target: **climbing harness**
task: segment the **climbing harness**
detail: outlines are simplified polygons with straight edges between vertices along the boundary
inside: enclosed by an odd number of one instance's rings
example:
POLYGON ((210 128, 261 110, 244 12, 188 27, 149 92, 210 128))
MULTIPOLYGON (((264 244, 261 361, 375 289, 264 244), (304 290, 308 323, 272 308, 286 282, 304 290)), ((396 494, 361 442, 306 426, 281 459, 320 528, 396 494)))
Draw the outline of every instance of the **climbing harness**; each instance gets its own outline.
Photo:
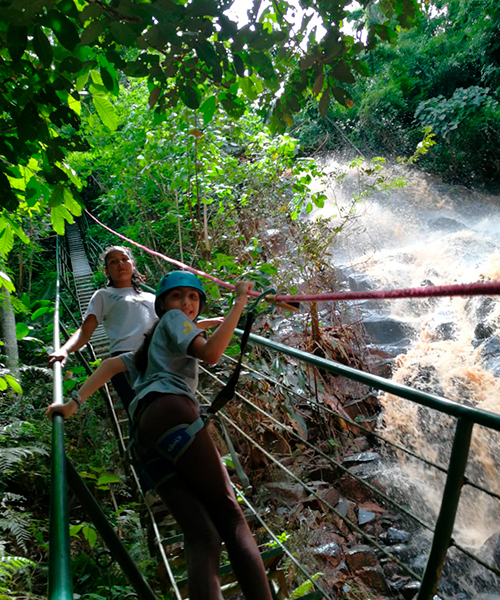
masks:
POLYGON ((205 426, 205 419, 200 417, 190 424, 180 424, 172 428, 166 432, 153 444, 144 443, 137 426, 131 448, 134 459, 141 463, 141 468, 151 488, 155 489, 160 485, 172 478, 176 473, 175 464, 193 442, 197 433, 205 426), (140 454, 152 449, 159 455, 145 461, 141 461, 140 454))

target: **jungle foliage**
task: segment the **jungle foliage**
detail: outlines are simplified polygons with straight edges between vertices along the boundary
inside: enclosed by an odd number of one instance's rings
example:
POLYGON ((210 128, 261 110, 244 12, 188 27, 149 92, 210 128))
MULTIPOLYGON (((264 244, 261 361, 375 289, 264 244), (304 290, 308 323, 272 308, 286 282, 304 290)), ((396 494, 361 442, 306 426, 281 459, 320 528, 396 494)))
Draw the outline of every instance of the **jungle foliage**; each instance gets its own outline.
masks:
POLYGON ((150 105, 160 123, 166 109, 182 105, 199 110, 207 124, 219 105, 234 119, 242 116, 248 105, 255 105, 261 114, 266 115, 273 131, 283 131, 311 94, 318 100, 323 115, 332 97, 347 106, 352 103, 344 85, 354 80, 353 72, 366 73, 367 69, 360 57, 362 51, 373 48, 377 39, 393 39, 396 25, 409 26, 417 10, 417 0, 389 0, 361 3, 366 9, 367 39, 364 44, 340 28, 347 14, 348 0, 312 3, 299 1, 300 15, 294 3, 283 0, 262 7, 260 0, 250 3, 245 19, 239 21, 226 14, 233 2, 209 0, 185 2, 117 0, 109 3, 96 0, 3 0, 0 24, 0 107, 3 121, 0 142, 0 254, 5 255, 12 247, 14 234, 29 243, 22 229, 23 217, 43 217, 49 208, 52 225, 58 234, 64 232, 64 223, 81 214, 79 194, 83 186, 67 163, 68 152, 89 149, 81 133, 82 105, 91 103, 105 126, 114 131, 118 124, 114 103, 129 78, 146 78, 150 105), (323 38, 318 33, 319 23, 327 30, 323 38))
MULTIPOLYGON (((399 31, 414 19, 416 1, 362 2, 365 11, 352 16, 367 27, 366 38, 339 30, 346 17, 347 1, 300 2, 309 11, 298 27, 291 18, 290 2, 278 1, 263 10, 255 0, 245 25, 224 14, 231 2, 70 1, 4 0, 0 25, 0 104, 3 120, 0 148, 0 254, 5 258, 0 279, 11 292, 20 363, 17 375, 0 365, 0 526, 6 542, 0 544, 0 596, 11 598, 21 589, 28 599, 42 597, 46 580, 50 425, 43 417, 51 395, 50 373, 44 366, 51 343, 55 263, 52 228, 59 234, 85 207, 128 237, 227 280, 248 277, 263 287, 277 280, 294 293, 298 282, 331 289, 327 252, 350 215, 340 215, 342 224, 321 223, 311 227, 294 219, 325 200, 310 184, 321 174, 313 161, 303 156, 294 129, 306 113, 321 136, 334 118, 333 136, 343 129, 356 144, 412 155, 423 125, 434 126, 442 164, 462 165, 453 153, 477 139, 477 161, 487 146, 492 171, 498 146, 484 143, 498 134, 498 54, 493 2, 479 0, 467 18, 465 1, 431 2, 414 32, 399 31), (314 10, 328 29, 320 41, 313 17, 314 10), (395 42, 397 29, 400 43, 376 48, 375 37, 395 42), (465 86, 457 75, 462 71, 472 73, 465 86), (354 82, 354 73, 369 76, 364 84, 354 82), (454 54, 463 45, 459 62, 454 54), (446 163, 445 149, 454 162, 446 163)), ((138 513, 117 467, 116 449, 100 402, 94 400, 66 426, 72 456, 147 573, 153 571, 138 525, 138 513)), ((80 596, 87 600, 127 595, 125 579, 111 568, 106 574, 92 558, 103 548, 92 527, 75 512, 70 515, 74 568, 80 596)), ((307 376, 267 356, 258 367, 305 389, 307 376)), ((364 170, 359 160, 356 165, 368 179, 352 206, 373 189, 389 189, 377 162, 364 170)), ((139 255, 140 268, 154 280, 165 269, 165 263, 139 255)), ((64 392, 68 392, 85 376, 82 368, 72 364, 66 371, 64 392)), ((97 248, 117 240, 91 223, 88 231, 97 248)), ((321 322, 318 315, 312 315, 308 350, 316 350, 321 322)), ((226 301, 215 286, 208 286, 214 313, 223 309, 226 301)), ((332 341, 340 361, 350 354, 331 327, 332 341)), ((79 310, 68 295, 67 326, 75 327, 68 314, 79 310)), ((288 415, 305 428, 289 402, 288 415)), ((328 382, 315 381, 316 389, 328 389, 328 382)))
MULTIPOLYGON (((421 165, 428 170, 442 175, 450 181, 471 184, 498 182, 500 174, 500 14, 499 4, 494 0, 432 0, 425 4, 413 28, 400 32, 397 43, 381 45, 367 55, 361 54, 370 70, 370 76, 356 81, 347 88, 355 104, 349 111, 338 105, 331 106, 325 119, 321 119, 313 104, 303 112, 294 132, 299 138, 305 150, 348 148, 352 153, 352 144, 368 155, 398 156, 411 153, 421 137, 421 128, 430 126, 435 134, 436 146, 421 165)), ((357 27, 356 13, 352 13, 353 26, 357 27)))
MULTIPOLYGON (((327 253, 343 225, 308 224, 292 217, 322 204, 322 193, 315 193, 309 185, 320 173, 313 160, 297 158, 298 142, 288 134, 272 135, 256 115, 246 114, 235 123, 221 111, 204 127, 192 110, 181 106, 165 111, 167 118, 156 124, 144 85, 129 85, 115 102, 118 127, 113 133, 101 121, 93 104, 82 107, 82 131, 90 149, 69 155, 67 164, 74 177, 86 182, 81 194, 89 210, 110 226, 134 240, 228 280, 243 277, 253 280, 258 288, 280 283, 295 292, 299 280, 310 286, 331 288, 333 284, 327 253)), ((50 425, 43 416, 51 395, 51 373, 46 367, 46 355, 52 345, 55 239, 47 237, 25 255, 21 244, 16 244, 5 261, 5 268, 18 290, 10 296, 16 313, 16 332, 20 363, 17 376, 4 367, 1 372, 0 464, 2 468, 0 528, 4 529, 6 542, 2 556, 10 566, 0 577, 0 592, 11 598, 20 589, 34 599, 44 595, 47 554, 50 425), (32 499, 32 490, 36 490, 36 503, 32 499)), ((147 553, 138 523, 139 513, 126 486, 106 413, 98 398, 87 402, 84 410, 66 424, 67 450, 112 520, 121 530, 131 551, 154 580, 153 563, 147 553)), ((123 597, 127 592, 124 577, 115 566, 104 574, 95 558, 104 548, 101 540, 78 507, 70 512, 75 589, 85 600, 98 600, 102 597, 123 597)), ((259 371, 307 388, 309 375, 297 372, 296 366, 266 355, 260 358, 259 371)), ((87 218, 87 246, 97 251, 117 239, 87 218)), ((168 268, 165 263, 136 250, 140 270, 148 274, 151 285, 168 268)), ((306 422, 285 392, 273 392, 282 399, 272 410, 282 410, 306 433, 306 422)), ((83 368, 73 360, 65 370, 64 397, 86 377, 83 368)), ((227 295, 221 296, 218 287, 208 284, 211 314, 220 314, 227 308, 227 295)), ((65 291, 62 321, 69 330, 77 326, 71 315, 79 312, 71 293, 65 291)), ((303 334, 309 347, 316 348, 320 323, 316 314, 313 326, 303 334)), ((343 361, 342 342, 324 335, 343 361)), ((270 315, 258 320, 269 332, 275 325, 270 315)), ((261 384, 249 377, 248 391, 257 394, 261 384)), ((321 380, 313 381, 317 392, 330 384, 321 380)), ((375 165, 367 171, 379 178, 375 165)), ((264 428, 260 435, 269 437, 270 433, 264 428)), ((229 353, 237 354, 236 343, 229 353)))

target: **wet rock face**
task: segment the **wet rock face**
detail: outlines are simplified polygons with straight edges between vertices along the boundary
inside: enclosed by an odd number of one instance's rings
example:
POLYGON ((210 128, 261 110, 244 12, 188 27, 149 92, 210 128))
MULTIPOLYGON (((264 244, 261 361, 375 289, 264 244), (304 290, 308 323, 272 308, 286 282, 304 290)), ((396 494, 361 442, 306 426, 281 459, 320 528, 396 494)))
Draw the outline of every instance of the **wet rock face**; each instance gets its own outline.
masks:
POLYGON ((493 372, 496 377, 500 377, 500 339, 496 336, 493 335, 479 346, 484 368, 493 372))
POLYGON ((372 548, 364 545, 360 545, 354 547, 347 551, 345 560, 347 565, 350 570, 356 577, 360 581, 370 589, 379 592, 383 592, 387 591, 388 587, 384 573, 372 548))
POLYGON ((286 504, 294 504, 306 498, 307 492, 301 484, 283 481, 281 482, 276 482, 266 483, 265 487, 270 494, 277 499, 286 504))
POLYGON ((430 219, 428 222, 428 227, 430 231, 437 231, 449 233, 452 233, 469 229, 467 226, 460 222, 450 218, 444 217, 439 217, 434 219, 430 219))
POLYGON ((481 322, 476 325, 474 332, 475 338, 478 340, 484 340, 488 338, 494 334, 495 328, 492 324, 490 324, 483 322, 481 322))
POLYGON ((484 543, 481 548, 479 552, 482 557, 487 561, 497 568, 500 568, 500 532, 497 532, 488 538, 484 543))
POLYGON ((343 558, 343 553, 340 544, 333 542, 329 542, 318 547, 312 548, 312 554, 317 557, 325 560, 333 566, 338 568, 343 558))
POLYGON ((415 332, 411 326, 391 317, 373 315, 363 320, 363 324, 368 335, 372 342, 378 345, 408 346, 409 338, 414 338, 415 332))
POLYGON ((391 527, 387 531, 385 535, 382 539, 389 544, 399 544, 409 541, 410 535, 408 532, 391 527))
POLYGON ((373 289, 373 284, 370 278, 365 275, 359 274, 354 274, 348 277, 348 281, 349 289, 352 291, 367 291, 373 289))

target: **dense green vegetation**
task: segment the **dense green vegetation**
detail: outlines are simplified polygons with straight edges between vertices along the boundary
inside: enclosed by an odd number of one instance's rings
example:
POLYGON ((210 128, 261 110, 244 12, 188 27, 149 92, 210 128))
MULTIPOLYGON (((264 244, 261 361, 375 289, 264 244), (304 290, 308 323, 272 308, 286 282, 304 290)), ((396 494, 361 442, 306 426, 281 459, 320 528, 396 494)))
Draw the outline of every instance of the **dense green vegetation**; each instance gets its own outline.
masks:
MULTIPOLYGON (((311 184, 321 173, 309 154, 318 149, 358 148, 367 155, 412 155, 424 136, 421 129, 431 126, 437 142, 422 165, 457 181, 498 181, 500 117, 498 87, 500 75, 498 2, 456 0, 427 2, 413 29, 402 31, 399 26, 412 23, 416 1, 365 3, 347 19, 345 1, 315 3, 314 8, 328 26, 324 39, 304 27, 294 29, 285 0, 259 11, 259 1, 249 13, 249 25, 238 25, 222 13, 231 2, 107 2, 14 0, 2 2, 0 65, 2 128, 0 143, 0 280, 4 285, 0 310, 2 337, 0 384, 0 568, 0 598, 14 598, 21 589, 26 598, 42 598, 46 586, 49 428, 43 414, 51 396, 51 373, 45 367, 47 350, 51 345, 55 263, 53 237, 86 208, 129 238, 230 281, 245 276, 263 287, 273 283, 293 292, 298 281, 306 282, 311 291, 335 286, 325 256, 343 226, 326 222, 307 225, 296 218, 324 201, 323 192, 312 192, 311 184), (281 255, 280 237, 294 242, 296 254, 286 257, 281 255), (349 35, 338 28, 348 19, 360 32, 349 35), (267 237, 266 230, 279 231, 281 236, 267 237), (375 45, 376 36, 393 44, 375 45)), ((137 525, 138 514, 117 463, 116 449, 101 404, 97 400, 67 426, 71 454, 148 574, 154 571, 137 525)), ((81 515, 71 513, 77 587, 82 599, 125 596, 126 582, 116 570, 103 573, 92 559, 103 546, 81 515)), ((367 176, 352 207, 370 191, 401 184, 385 180, 379 160, 359 172, 367 176)), ((318 314, 311 313, 303 346, 332 351, 320 334, 318 314)), ((138 253, 140 269, 153 281, 165 270, 165 263, 138 253)), ((90 221, 90 234, 100 247, 117 240, 90 221)), ((212 311, 222 310, 227 302, 215 285, 208 285, 212 311)), ((66 372, 65 393, 85 375, 74 362, 66 372)), ((267 360, 268 371, 287 378, 286 366, 267 360)), ((69 328, 75 328, 68 312, 62 317, 69 328)), ((66 297, 71 312, 78 313, 72 298, 66 297)), ((342 341, 336 340, 337 353, 342 354, 342 341)))
MULTIPOLYGON (((326 119, 321 119, 313 105, 303 115, 303 120, 295 130, 304 147, 311 151, 317 148, 354 151, 351 143, 367 155, 399 156, 411 153, 420 140, 422 127, 432 127, 437 145, 420 166, 432 172, 440 174, 447 180, 464 184, 497 184, 500 173, 500 7, 495 0, 440 0, 426 3, 414 27, 400 33, 396 44, 380 46, 365 57, 371 76, 354 81, 348 88, 355 105, 349 110, 335 104, 330 106, 326 119)), ((355 24, 356 14, 352 15, 355 24)))

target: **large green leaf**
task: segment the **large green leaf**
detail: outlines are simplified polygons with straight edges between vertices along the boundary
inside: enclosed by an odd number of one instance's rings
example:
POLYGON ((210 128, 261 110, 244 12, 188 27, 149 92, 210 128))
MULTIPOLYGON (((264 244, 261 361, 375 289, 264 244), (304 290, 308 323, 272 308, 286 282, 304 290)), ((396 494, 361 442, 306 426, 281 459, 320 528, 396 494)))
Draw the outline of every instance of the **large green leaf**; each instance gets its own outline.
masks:
POLYGON ((4 374, 3 376, 13 390, 17 393, 22 394, 23 392, 21 385, 18 382, 13 376, 8 374, 4 374))
POLYGON ((215 112, 216 107, 217 103, 216 95, 212 95, 204 101, 200 107, 200 111, 203 115, 204 125, 206 126, 212 119, 215 112))
POLYGON ((81 44, 85 46, 86 45, 92 45, 103 32, 104 28, 104 22, 100 21, 93 21, 83 30, 81 37, 81 44))
POLYGON ((326 116, 328 109, 330 101, 330 89, 328 86, 324 91, 319 102, 319 109, 320 113, 323 118, 326 116))
POLYGON ((5 226, 0 232, 0 255, 5 256, 11 251, 14 245, 14 236, 12 231, 9 227, 5 226))
POLYGON ((103 123, 106 126, 112 131, 116 131, 118 124, 118 117, 115 108, 111 102, 106 98, 98 96, 93 96, 92 101, 97 111, 97 112, 103 123))
POLYGON ((333 69, 333 75, 335 79, 343 83, 354 83, 355 79, 345 61, 341 60, 333 69))
POLYGON ((113 91, 115 86, 115 83, 112 76, 109 71, 105 68, 101 66, 100 70, 100 74, 104 85, 108 91, 113 91))
POLYGON ((44 306, 39 308, 35 311, 33 313, 31 316, 32 321, 49 312, 53 312, 55 310, 51 307, 44 306))
POLYGON ((121 481, 120 477, 114 474, 110 473, 105 473, 99 477, 97 483, 98 486, 107 484, 112 483, 120 483, 121 481))
POLYGON ((118 44, 122 45, 127 47, 136 46, 136 41, 137 37, 134 31, 130 26, 125 23, 119 22, 114 21, 110 27, 111 34, 118 44))
POLYGON ((11 293, 15 291, 15 287, 12 282, 10 278, 5 272, 1 271, 0 272, 0 290, 2 285, 4 287, 11 293))
POLYGON ((49 25, 57 39, 60 42, 62 46, 71 51, 73 51, 79 42, 80 41, 78 31, 74 23, 66 16, 57 10, 54 9, 49 11, 47 17, 49 25))
POLYGON ((195 109, 199 108, 200 104, 201 94, 199 89, 195 86, 185 84, 180 86, 179 87, 179 95, 182 101, 186 106, 190 108, 195 109))
POLYGON ((159 87, 154 87, 150 93, 148 100, 148 104, 151 110, 154 107, 159 98, 161 94, 161 88, 159 87))
POLYGON ((71 224, 75 223, 73 217, 64 205, 59 205, 51 208, 51 221, 55 232, 60 235, 64 235, 65 231, 65 221, 71 224))
POLYGON ((29 330, 28 326, 24 323, 16 323, 16 336, 17 340, 21 340, 29 334, 29 330))
POLYGON ((35 53, 45 68, 49 67, 52 62, 53 54, 52 48, 50 43, 47 37, 40 27, 39 26, 35 27, 33 41, 33 45, 35 53))

